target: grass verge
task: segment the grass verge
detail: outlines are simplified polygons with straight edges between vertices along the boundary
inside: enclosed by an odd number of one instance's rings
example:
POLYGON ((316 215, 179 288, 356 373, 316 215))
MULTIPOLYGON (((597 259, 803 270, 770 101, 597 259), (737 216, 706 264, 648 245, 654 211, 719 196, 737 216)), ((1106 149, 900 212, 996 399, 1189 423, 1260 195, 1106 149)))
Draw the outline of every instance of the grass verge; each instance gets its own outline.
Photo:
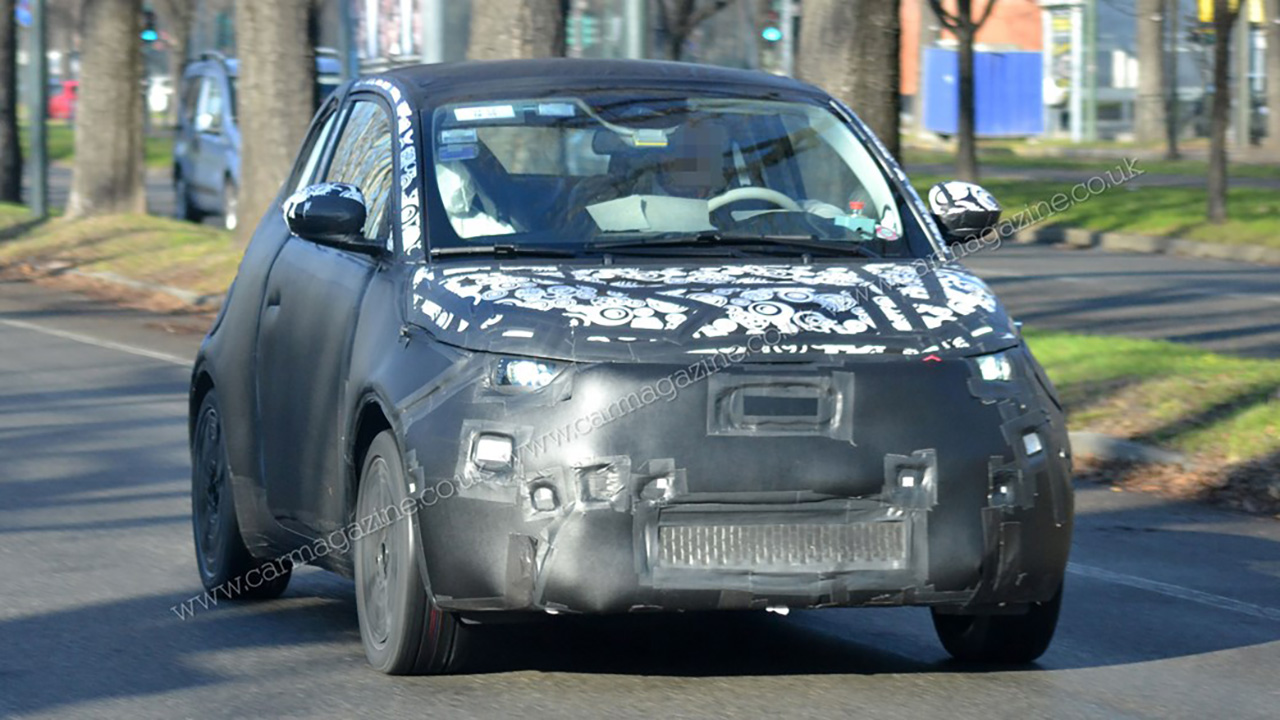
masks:
POLYGON ((33 265, 47 273, 71 270, 93 273, 111 273, 135 280, 185 289, 201 294, 224 293, 233 278, 242 253, 228 233, 220 229, 152 216, 111 216, 72 221, 57 219, 37 224, 31 223, 25 209, 0 204, 0 266, 33 265))
POLYGON ((1280 361, 1237 358, 1169 342, 1029 330, 1026 339, 1062 394, 1071 429, 1101 432, 1188 454, 1194 466, 1190 469, 1162 467, 1109 468, 1119 481, 1181 495, 1215 499, 1255 512, 1280 513, 1280 361))
MULTIPOLYGON (((1232 188, 1228 195, 1229 221, 1221 226, 1207 222, 1206 191, 1196 188, 1168 187, 1142 187, 1119 185, 1071 206, 1065 212, 1051 216, 1042 226, 1077 227, 1099 232, 1118 232, 1182 238, 1201 242, 1256 245, 1280 248, 1280 193, 1273 189, 1255 188, 1232 188)), ((1049 201, 1059 193, 1071 193, 1074 183, 990 179, 981 183, 997 198, 1005 209, 1005 217, 1009 217, 1026 207, 1049 201)), ((915 177, 916 188, 925 190, 945 178, 915 177)), ((1147 169, 1140 162, 1139 169, 1147 169)))
MULTIPOLYGON (((1098 146, 1094 149, 1114 151, 1114 159, 1109 160, 1098 157, 1065 157, 1024 154, 1030 146, 1024 142, 1019 145, 1007 144, 993 145, 984 143, 979 152, 980 167, 998 170, 1042 169, 1075 171, 1086 170, 1105 170, 1133 155, 1135 147, 1115 144, 1098 146)), ((1208 171, 1207 161, 1195 159, 1184 159, 1172 161, 1160 159, 1143 159, 1140 163, 1141 168, 1152 174, 1205 177, 1208 171)), ((910 165, 955 164, 955 153, 918 148, 906 148, 903 152, 904 163, 910 165)), ((1280 164, 1232 163, 1229 169, 1229 176, 1235 178, 1280 179, 1280 164)), ((1040 147, 1052 147, 1042 142, 1040 147)))

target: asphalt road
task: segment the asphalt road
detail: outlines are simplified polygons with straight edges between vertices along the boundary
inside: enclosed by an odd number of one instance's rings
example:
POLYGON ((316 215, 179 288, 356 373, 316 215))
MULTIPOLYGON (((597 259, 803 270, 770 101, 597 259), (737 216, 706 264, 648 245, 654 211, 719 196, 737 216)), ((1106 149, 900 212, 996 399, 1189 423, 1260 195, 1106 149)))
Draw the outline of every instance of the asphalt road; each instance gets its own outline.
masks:
POLYGON ((964 262, 987 280, 1016 319, 1031 327, 1170 340, 1245 356, 1280 358, 1280 267, 1162 255, 1115 253, 1098 250, 1074 250, 1059 246, 1009 244, 965 258, 964 262))
POLYGON ((441 678, 388 678, 371 671, 362 656, 351 583, 312 569, 299 572, 284 599, 258 604, 224 604, 182 620, 170 608, 200 591, 193 559, 185 436, 187 364, 198 342, 198 334, 172 332, 166 321, 23 285, 0 284, 0 717, 199 718, 275 717, 640 718, 726 717, 1029 718, 1276 718, 1280 695, 1280 522, 1090 486, 1079 488, 1077 530, 1058 640, 1036 667, 986 669, 949 662, 933 636, 927 612, 919 610, 833 610, 778 616, 761 613, 728 617, 627 617, 587 621, 557 618, 536 625, 486 627, 481 673, 441 678))

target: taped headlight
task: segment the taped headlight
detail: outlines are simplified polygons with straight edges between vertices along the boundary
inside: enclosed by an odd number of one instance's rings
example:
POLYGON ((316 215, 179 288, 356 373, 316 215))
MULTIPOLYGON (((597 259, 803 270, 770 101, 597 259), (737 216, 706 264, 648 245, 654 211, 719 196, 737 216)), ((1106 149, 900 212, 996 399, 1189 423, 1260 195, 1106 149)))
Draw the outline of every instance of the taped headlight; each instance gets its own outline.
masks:
POLYGON ((559 373, 562 368, 556 363, 545 361, 522 359, 503 359, 497 364, 495 381, 498 386, 514 387, 535 390, 545 387, 551 383, 559 373))
POLYGON ((980 374, 983 380, 989 382, 1006 382, 1012 379, 1012 364, 1006 352, 1002 352, 989 355, 979 356, 976 360, 980 374))

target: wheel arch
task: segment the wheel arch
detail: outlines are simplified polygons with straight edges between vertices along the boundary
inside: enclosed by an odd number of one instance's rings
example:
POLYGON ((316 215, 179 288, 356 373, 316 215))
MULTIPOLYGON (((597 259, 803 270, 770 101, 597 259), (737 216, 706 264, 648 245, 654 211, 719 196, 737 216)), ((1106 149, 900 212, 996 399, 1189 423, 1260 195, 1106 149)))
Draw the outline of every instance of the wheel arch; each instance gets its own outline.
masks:
POLYGON ((199 412, 205 398, 216 387, 213 378, 205 363, 197 363, 192 378, 191 387, 189 395, 188 432, 189 445, 194 439, 195 428, 199 412))
POLYGON ((348 476, 347 519, 352 520, 354 516, 361 473, 366 455, 374 439, 383 431, 394 430, 387 407, 379 396, 373 392, 367 392, 361 398, 357 406, 348 449, 347 472, 348 476))

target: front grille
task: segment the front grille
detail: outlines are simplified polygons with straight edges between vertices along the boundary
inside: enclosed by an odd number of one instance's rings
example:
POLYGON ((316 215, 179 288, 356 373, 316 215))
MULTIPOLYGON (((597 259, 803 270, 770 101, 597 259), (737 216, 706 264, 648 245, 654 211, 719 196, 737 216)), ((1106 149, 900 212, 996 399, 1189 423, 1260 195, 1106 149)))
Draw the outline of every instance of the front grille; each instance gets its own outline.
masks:
POLYGON ((839 569, 895 570, 906 567, 909 546, 907 523, 895 521, 831 524, 748 524, 670 525, 658 527, 657 566, 671 568, 773 571, 839 569))

